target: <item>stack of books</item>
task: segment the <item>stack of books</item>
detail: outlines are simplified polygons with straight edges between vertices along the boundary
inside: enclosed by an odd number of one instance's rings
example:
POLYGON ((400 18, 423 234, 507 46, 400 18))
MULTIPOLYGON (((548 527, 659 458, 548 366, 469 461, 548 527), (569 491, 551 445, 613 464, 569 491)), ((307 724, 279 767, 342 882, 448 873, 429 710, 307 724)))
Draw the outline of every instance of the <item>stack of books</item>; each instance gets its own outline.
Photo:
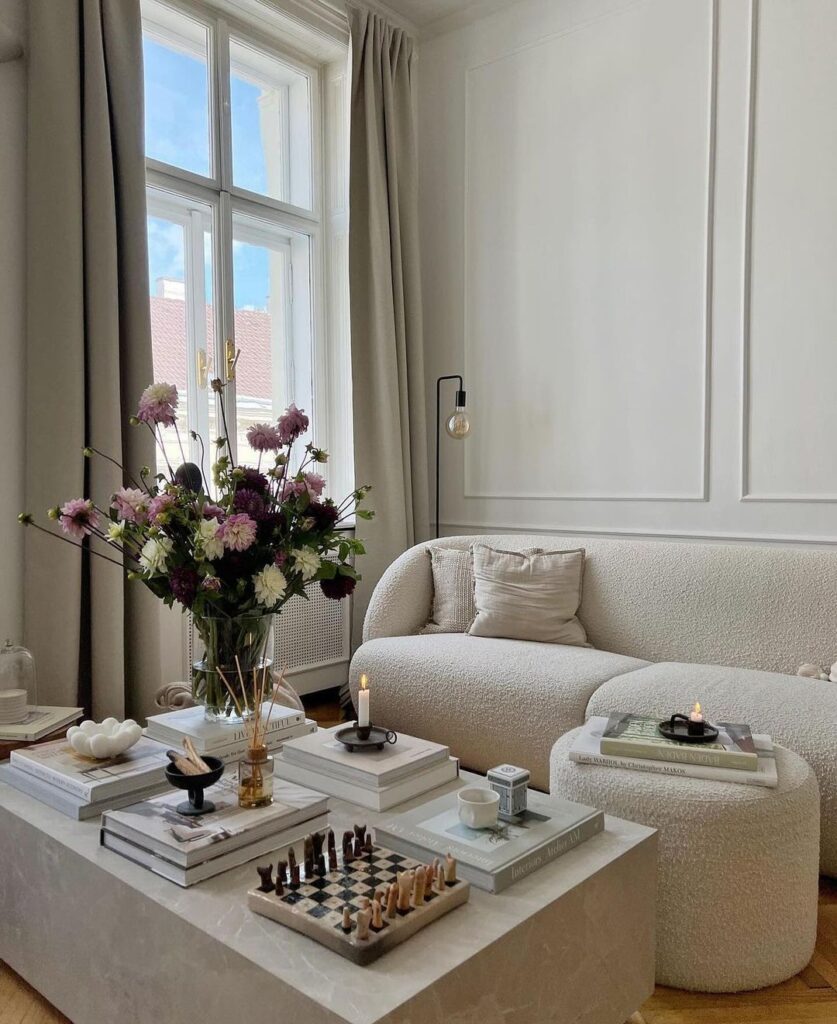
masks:
POLYGON ((602 831, 604 827, 604 813, 591 807, 529 790, 527 811, 510 822, 500 820, 493 828, 471 829, 459 820, 456 792, 450 793, 379 823, 375 829, 377 843, 405 856, 425 862, 450 852, 457 860, 457 873, 478 887, 491 892, 499 892, 602 831))
POLYGON ((180 885, 186 887, 268 853, 281 849, 327 827, 327 797, 302 787, 285 784, 274 786, 274 803, 266 807, 245 809, 238 806, 238 773, 231 771, 206 791, 206 798, 214 803, 216 809, 211 814, 188 817, 178 814, 176 808, 184 799, 184 792, 175 791, 117 810, 107 810, 102 817, 101 842, 103 846, 180 885))
POLYGON ((615 713, 608 717, 598 716, 590 718, 575 740, 569 754, 571 760, 580 763, 774 788, 778 785, 775 756, 771 738, 763 734, 752 734, 749 726, 735 723, 715 723, 719 731, 718 740, 703 744, 689 744, 667 739, 658 732, 658 720, 644 716, 615 713))
POLYGON ((275 771, 278 776, 372 810, 383 811, 458 778, 459 765, 446 746, 400 734, 396 744, 385 744, 382 750, 349 752, 335 737, 338 726, 285 743, 282 753, 275 759, 275 771))
POLYGON ((144 737, 126 752, 112 759, 94 760, 75 753, 64 738, 11 752, 9 765, 0 766, 0 780, 71 817, 81 820, 99 816, 105 809, 135 802, 169 787, 164 776, 168 762, 165 745, 144 737))
MULTIPOLYGON (((149 738, 165 744, 170 748, 181 750, 184 739, 188 737, 199 754, 217 757, 228 764, 240 759, 247 750, 247 732, 242 723, 211 722, 206 719, 203 707, 193 707, 148 717, 145 733, 149 738)), ((296 737, 306 736, 317 731, 316 722, 306 718, 303 712, 274 704, 266 728, 266 742, 269 753, 275 753, 282 749, 285 742, 296 737)), ((269 702, 264 705, 265 717, 269 709, 269 702)))
POLYGON ((44 739, 58 738, 71 725, 76 723, 81 717, 84 711, 80 708, 47 706, 31 706, 22 722, 0 724, 0 761, 8 757, 12 750, 21 748, 44 739))

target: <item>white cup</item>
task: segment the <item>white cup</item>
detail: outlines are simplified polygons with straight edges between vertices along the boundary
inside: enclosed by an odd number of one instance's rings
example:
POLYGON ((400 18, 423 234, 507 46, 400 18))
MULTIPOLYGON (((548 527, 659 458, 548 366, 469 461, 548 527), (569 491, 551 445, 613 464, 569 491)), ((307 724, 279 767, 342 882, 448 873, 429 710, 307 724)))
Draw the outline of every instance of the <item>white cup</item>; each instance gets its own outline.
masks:
POLYGON ((458 793, 458 812, 460 820, 469 828, 480 829, 492 827, 497 822, 499 803, 499 794, 492 789, 475 787, 463 788, 458 793))

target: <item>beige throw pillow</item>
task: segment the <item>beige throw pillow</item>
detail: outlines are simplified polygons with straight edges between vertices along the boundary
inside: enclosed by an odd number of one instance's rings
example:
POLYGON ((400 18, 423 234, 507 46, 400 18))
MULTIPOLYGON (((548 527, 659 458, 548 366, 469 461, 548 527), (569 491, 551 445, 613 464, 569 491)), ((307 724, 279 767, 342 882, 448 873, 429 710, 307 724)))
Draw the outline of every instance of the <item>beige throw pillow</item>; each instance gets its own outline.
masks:
POLYGON ((474 604, 474 582, 471 551, 431 547, 427 549, 431 562, 434 593, 430 618, 422 633, 465 633, 477 615, 474 604))
POLYGON ((512 552, 493 549, 485 545, 474 545, 473 552, 476 616, 469 630, 470 635, 485 637, 498 637, 558 644, 581 645, 586 644, 586 633, 576 616, 581 599, 585 549, 550 552, 512 552))

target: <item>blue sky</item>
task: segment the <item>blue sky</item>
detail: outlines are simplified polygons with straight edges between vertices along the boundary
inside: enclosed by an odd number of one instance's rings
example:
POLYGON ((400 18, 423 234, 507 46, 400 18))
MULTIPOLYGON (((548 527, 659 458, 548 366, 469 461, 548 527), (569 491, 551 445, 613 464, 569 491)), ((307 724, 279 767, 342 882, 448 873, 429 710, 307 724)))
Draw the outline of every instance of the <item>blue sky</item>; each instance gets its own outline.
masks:
MULTIPOLYGON (((205 176, 209 174, 208 84, 206 63, 144 38, 146 134, 146 151, 149 156, 205 176)), ((260 89, 234 77, 231 82, 234 175, 237 184, 255 191, 264 191, 266 179, 257 104, 260 89)), ((267 308, 268 259, 266 251, 250 245, 236 245, 234 252, 234 298, 236 307, 267 308)), ((157 277, 170 277, 183 280, 184 264, 182 233, 176 226, 156 218, 149 218, 149 269, 152 295, 157 277)), ((207 274, 207 295, 212 294, 207 274)))

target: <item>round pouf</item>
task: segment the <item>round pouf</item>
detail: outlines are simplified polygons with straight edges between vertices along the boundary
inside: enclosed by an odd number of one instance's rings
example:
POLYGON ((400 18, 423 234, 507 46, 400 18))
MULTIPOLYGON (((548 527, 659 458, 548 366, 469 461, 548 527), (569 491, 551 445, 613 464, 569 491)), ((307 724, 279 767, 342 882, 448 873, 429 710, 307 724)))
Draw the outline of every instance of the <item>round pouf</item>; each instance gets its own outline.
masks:
POLYGON ((659 984, 693 991, 732 992, 760 988, 782 982, 802 970, 813 955, 817 924, 819 846, 819 795, 815 776, 805 761, 785 748, 776 747, 779 787, 773 789, 575 763, 567 756, 579 729, 564 735, 551 750, 551 794, 594 806, 616 816, 658 829, 657 934, 656 979, 659 984))

